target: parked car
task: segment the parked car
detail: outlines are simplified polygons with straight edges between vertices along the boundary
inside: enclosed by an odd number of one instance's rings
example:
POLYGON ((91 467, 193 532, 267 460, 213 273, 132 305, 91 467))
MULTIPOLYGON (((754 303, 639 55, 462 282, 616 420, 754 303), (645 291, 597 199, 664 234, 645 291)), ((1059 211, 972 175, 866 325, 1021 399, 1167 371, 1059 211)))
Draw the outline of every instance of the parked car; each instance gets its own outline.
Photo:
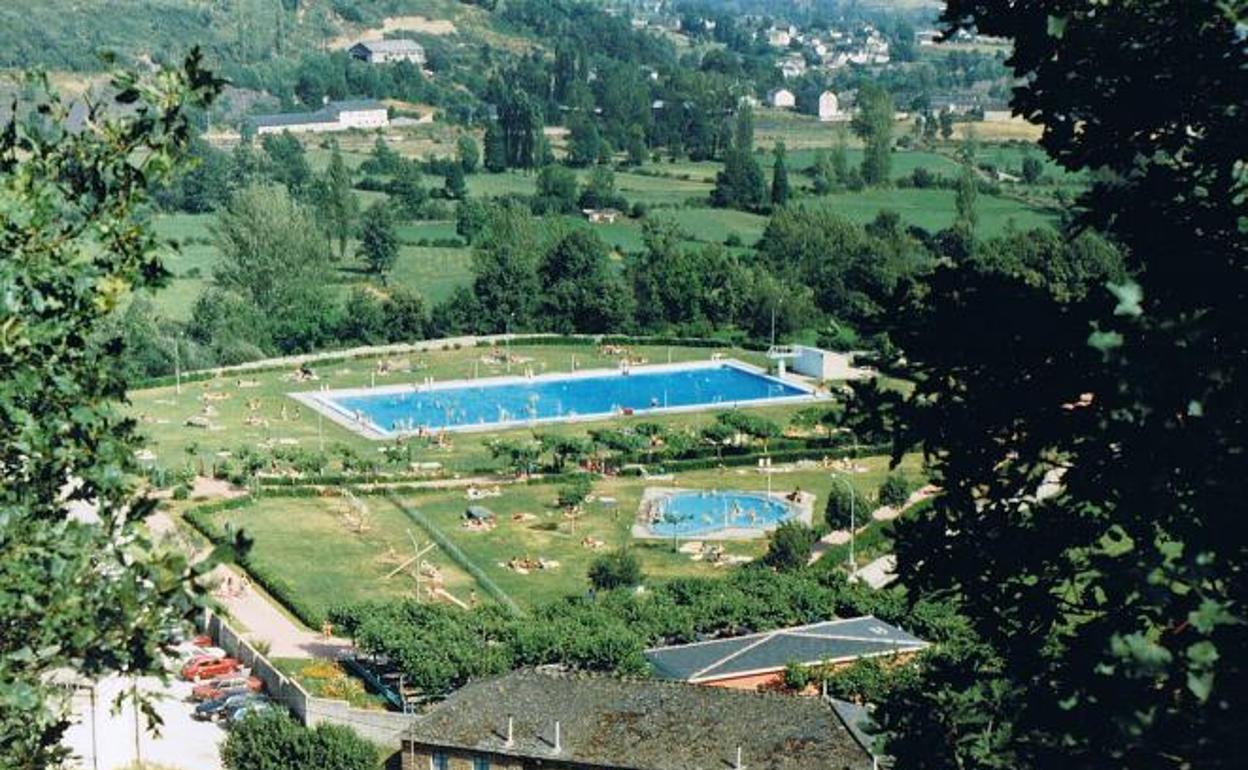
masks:
POLYGON ((273 709, 273 704, 267 700, 255 700, 226 713, 225 720, 227 726, 231 726, 251 714, 259 713, 273 709))
POLYGON ((211 646, 183 645, 177 652, 178 658, 184 662, 188 662, 196 658, 202 657, 219 658, 226 657, 226 651, 220 648, 211 646))
POLYGON ((192 691, 192 699, 197 701, 214 700, 227 695, 249 692, 260 692, 263 688, 263 683, 259 678, 252 676, 236 676, 232 675, 217 678, 203 684, 195 686, 192 691))
POLYGON ((240 682, 227 686, 201 685, 196 687, 192 694, 192 700, 201 701, 214 700, 232 695, 261 692, 264 684, 258 679, 249 678, 240 682))
POLYGON ((208 701, 198 704, 193 714, 196 719, 205 720, 211 720, 231 713, 235 710, 251 702, 259 700, 268 701, 264 696, 252 693, 243 693, 208 701))
POLYGON ((181 674, 184 679, 195 682, 216 677, 235 673, 240 667, 239 661, 228 657, 214 658, 202 656, 193 659, 183 667, 181 674))

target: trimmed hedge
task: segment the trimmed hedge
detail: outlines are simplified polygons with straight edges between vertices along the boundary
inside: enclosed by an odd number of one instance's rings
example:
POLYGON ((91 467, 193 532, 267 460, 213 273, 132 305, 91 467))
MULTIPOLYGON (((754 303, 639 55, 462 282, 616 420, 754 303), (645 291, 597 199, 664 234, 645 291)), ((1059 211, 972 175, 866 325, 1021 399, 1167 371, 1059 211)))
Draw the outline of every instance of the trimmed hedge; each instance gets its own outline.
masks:
MULTIPOLYGON (((668 472, 714 469, 720 466, 733 467, 757 464, 758 460, 768 458, 774 463, 791 462, 829 457, 837 459, 885 453, 891 450, 891 444, 809 448, 772 452, 768 454, 756 453, 737 455, 726 455, 721 459, 714 457, 656 462, 654 466, 668 472)), ((640 476, 640 469, 631 469, 622 475, 640 476)))

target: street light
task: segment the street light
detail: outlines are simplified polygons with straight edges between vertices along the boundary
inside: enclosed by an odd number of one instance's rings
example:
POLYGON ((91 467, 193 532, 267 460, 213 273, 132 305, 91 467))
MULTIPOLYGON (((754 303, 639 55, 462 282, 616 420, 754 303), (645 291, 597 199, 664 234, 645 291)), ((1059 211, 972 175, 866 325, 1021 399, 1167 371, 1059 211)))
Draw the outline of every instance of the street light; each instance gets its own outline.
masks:
POLYGON ((511 358, 510 353, 511 329, 511 324, 514 319, 515 312, 510 312, 505 323, 505 344, 506 372, 510 373, 511 358))
POLYGON ((856 495, 852 484, 843 476, 833 473, 830 475, 833 480, 838 480, 844 483, 850 495, 850 512, 851 516, 849 560, 850 573, 851 577, 856 576, 855 541, 856 533, 855 499, 856 495))

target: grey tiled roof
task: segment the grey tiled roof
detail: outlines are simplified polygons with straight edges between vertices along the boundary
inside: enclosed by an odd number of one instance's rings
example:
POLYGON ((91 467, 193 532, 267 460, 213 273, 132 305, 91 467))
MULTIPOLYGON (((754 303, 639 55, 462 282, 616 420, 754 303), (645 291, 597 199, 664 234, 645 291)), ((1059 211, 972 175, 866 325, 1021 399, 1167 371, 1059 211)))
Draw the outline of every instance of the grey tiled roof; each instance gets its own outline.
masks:
POLYGON ((363 48, 376 53, 406 54, 417 53, 423 53, 423 46, 413 40, 397 38, 398 39, 383 39, 358 42, 353 48, 363 48))
POLYGON ((925 642, 889 624, 870 616, 831 621, 736 637, 647 650, 645 654, 659 676, 694 682, 713 680, 779 670, 793 662, 808 664, 845 661, 867 657, 919 650, 926 646, 925 642))
POLYGON ((494 678, 470 683, 414 722, 404 738, 425 745, 540 760, 543 766, 585 766, 639 770, 725 770, 734 766, 739 746, 744 766, 753 770, 868 770, 873 764, 869 753, 861 746, 829 704, 822 699, 772 693, 760 693, 672 682, 621 679, 602 675, 564 673, 541 669, 524 669, 494 678), (559 721, 559 752, 555 750, 555 721, 559 721), (512 720, 512 744, 506 743, 509 716, 512 720))
POLYGON ((268 127, 292 125, 302 125, 314 123, 336 122, 340 112, 379 109, 385 109, 385 105, 375 100, 366 99, 362 100, 349 100, 329 103, 322 109, 310 112, 294 113, 284 113, 252 116, 253 125, 268 127))

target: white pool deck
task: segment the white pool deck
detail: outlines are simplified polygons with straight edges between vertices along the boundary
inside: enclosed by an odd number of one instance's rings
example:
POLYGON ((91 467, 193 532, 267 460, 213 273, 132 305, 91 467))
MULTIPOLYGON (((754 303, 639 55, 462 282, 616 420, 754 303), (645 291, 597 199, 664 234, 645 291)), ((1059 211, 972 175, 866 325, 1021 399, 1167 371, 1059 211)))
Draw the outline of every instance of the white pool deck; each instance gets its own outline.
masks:
MULTIPOLYGON (((540 382, 551 382, 682 371, 729 366, 800 391, 800 395, 790 395, 735 402, 713 402, 676 406, 632 409, 631 416, 643 416, 754 407, 831 399, 830 394, 816 390, 808 381, 794 377, 779 378, 758 367, 733 359, 712 360, 614 368, 603 368, 530 376, 518 375, 456 380, 414 382, 371 387, 292 392, 287 395, 314 410, 335 423, 365 438, 380 440, 417 435, 419 428, 411 430, 394 430, 378 425, 365 415, 354 414, 338 404, 337 399, 365 396, 372 397, 415 392, 435 392, 469 388, 483 388, 540 382)), ((624 412, 616 411, 454 425, 427 429, 429 433, 468 433, 539 427, 543 425, 601 421, 623 416, 624 412)))
POLYGON ((640 539, 659 540, 711 541, 724 540, 751 540, 765 537, 783 522, 778 522, 750 527, 730 526, 676 535, 655 533, 650 527, 647 512, 651 506, 674 494, 720 493, 748 495, 771 499, 796 508, 796 516, 786 519, 799 521, 808 526, 812 525, 815 494, 808 492, 801 492, 796 500, 789 499, 788 493, 773 490, 770 494, 765 490, 681 488, 677 487, 646 487, 643 492, 637 515, 637 519, 631 530, 632 537, 640 539))

